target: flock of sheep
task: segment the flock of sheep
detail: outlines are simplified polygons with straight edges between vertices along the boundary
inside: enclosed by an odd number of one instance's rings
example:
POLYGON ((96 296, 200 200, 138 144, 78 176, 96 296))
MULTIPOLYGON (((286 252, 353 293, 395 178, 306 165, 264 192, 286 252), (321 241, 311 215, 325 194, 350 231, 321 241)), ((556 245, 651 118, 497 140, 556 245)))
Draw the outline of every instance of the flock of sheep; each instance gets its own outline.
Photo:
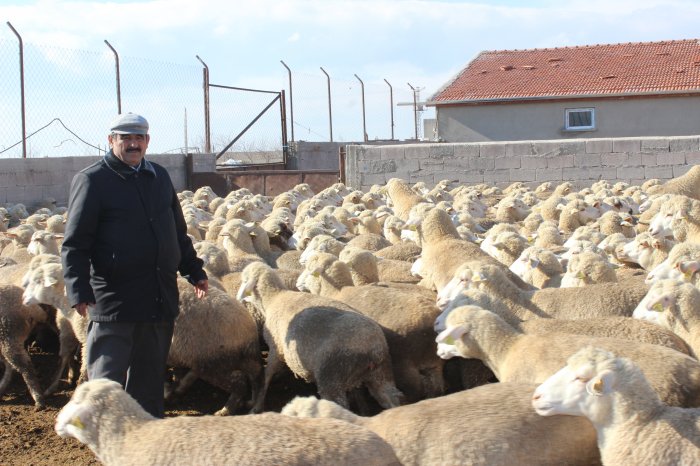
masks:
POLYGON ((15 370, 21 374, 38 408, 58 389, 68 371, 68 382, 79 384, 70 402, 59 413, 55 431, 87 444, 103 464, 490 464, 584 465, 597 464, 700 464, 700 255, 700 165, 666 184, 652 179, 639 186, 601 181, 576 192, 571 183, 543 183, 534 190, 519 182, 502 189, 486 185, 466 186, 443 180, 432 188, 395 179, 362 193, 338 183, 315 194, 306 183, 270 199, 241 188, 220 198, 209 187, 178 193, 190 235, 210 277, 210 293, 200 301, 187 281, 180 279, 180 306, 168 364, 186 369, 185 375, 165 384, 166 400, 182 395, 198 378, 231 394, 214 416, 153 419, 113 381, 86 381, 84 364, 75 359, 85 341, 87 322, 67 305, 59 255, 65 211, 48 202, 30 215, 22 204, 0 209, 4 230, 0 269, 0 357, 5 367, 0 386, 3 395, 15 370), (59 332, 59 363, 48 387, 42 389, 25 346, 40 323, 59 332), (263 412, 270 381, 287 367, 294 375, 316 385, 319 397, 296 397, 279 413, 263 412), (461 387, 446 396, 445 360, 456 358, 461 387), (249 410, 252 414, 227 416, 249 410))

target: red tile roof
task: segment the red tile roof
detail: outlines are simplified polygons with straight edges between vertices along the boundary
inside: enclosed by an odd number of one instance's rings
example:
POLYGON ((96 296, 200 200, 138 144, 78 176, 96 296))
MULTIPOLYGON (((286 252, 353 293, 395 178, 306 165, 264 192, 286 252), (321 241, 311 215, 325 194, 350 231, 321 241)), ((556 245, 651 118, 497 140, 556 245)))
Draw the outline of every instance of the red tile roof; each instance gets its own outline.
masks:
POLYGON ((700 92, 700 39, 670 41, 597 45, 525 50, 483 51, 473 60, 451 81, 429 99, 429 104, 466 103, 494 100, 508 100, 610 96, 615 95, 650 95, 674 92, 700 92))

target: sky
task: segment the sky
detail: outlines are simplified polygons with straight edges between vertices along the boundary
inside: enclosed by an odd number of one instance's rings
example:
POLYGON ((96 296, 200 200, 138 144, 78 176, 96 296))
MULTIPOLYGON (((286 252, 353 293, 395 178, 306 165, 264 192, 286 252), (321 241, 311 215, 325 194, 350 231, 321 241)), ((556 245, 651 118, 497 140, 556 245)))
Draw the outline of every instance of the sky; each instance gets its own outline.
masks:
MULTIPOLYGON (((108 40, 121 56, 177 65, 195 74, 195 86, 201 86, 201 66, 195 56, 199 55, 209 67, 211 83, 264 90, 288 90, 288 75, 280 60, 292 68, 296 139, 328 140, 330 136, 325 76, 320 66, 330 75, 333 88, 333 134, 337 140, 357 140, 362 138, 360 78, 366 87, 368 138, 389 139, 391 102, 387 80, 393 89, 397 139, 414 137, 412 107, 398 104, 410 103, 413 95, 409 84, 420 90, 420 101, 430 97, 483 50, 528 49, 611 43, 700 38, 700 0, 522 0, 465 1, 451 0, 278 0, 256 1, 209 0, 15 1, 0 0, 0 19, 11 22, 26 44, 97 53, 109 60, 111 53, 103 41, 108 40)), ((242 97, 217 97, 217 106, 258 107, 263 103, 249 104, 242 97)), ((17 41, 8 26, 1 24, 0 38, 10 49, 17 41)), ((197 123, 203 112, 190 103, 192 133, 202 132, 197 123)), ((212 125, 235 117, 218 108, 212 125)), ((12 68, 17 57, 3 58, 0 53, 0 70, 12 68)), ((0 119, 0 149, 13 138, 4 135, 0 119)), ((32 123, 34 130, 50 120, 48 115, 32 123)), ((430 118, 433 111, 429 106, 420 116, 430 118)), ((75 99, 86 93, 82 86, 77 87, 75 99)), ((230 136, 219 128, 221 142, 230 136)), ((252 109, 243 119, 258 113, 252 109)))

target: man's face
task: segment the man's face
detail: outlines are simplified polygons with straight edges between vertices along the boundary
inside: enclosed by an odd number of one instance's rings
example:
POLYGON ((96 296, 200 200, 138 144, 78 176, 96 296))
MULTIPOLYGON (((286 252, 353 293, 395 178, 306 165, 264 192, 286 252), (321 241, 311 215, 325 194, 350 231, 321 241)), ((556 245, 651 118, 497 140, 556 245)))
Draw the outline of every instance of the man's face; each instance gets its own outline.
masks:
POLYGON ((138 165, 145 155, 150 138, 148 134, 144 135, 136 134, 112 134, 108 136, 108 140, 115 156, 127 164, 134 167, 138 165))

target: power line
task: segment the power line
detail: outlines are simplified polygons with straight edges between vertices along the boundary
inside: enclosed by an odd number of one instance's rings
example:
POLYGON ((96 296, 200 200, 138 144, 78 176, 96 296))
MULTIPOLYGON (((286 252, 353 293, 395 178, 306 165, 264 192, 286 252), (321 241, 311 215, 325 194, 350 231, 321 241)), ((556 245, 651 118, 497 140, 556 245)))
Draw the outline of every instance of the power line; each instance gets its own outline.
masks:
MULTIPOLYGON (((97 146, 91 144, 84 140, 74 132, 65 125, 60 118, 55 118, 44 126, 38 129, 26 137, 26 141, 27 140, 41 131, 47 128, 53 123, 57 121, 63 128, 74 136, 79 140, 85 144, 102 152, 106 152, 105 150, 97 146)), ((22 139, 16 143, 0 151, 0 154, 4 153, 18 145, 22 143, 22 139)))

